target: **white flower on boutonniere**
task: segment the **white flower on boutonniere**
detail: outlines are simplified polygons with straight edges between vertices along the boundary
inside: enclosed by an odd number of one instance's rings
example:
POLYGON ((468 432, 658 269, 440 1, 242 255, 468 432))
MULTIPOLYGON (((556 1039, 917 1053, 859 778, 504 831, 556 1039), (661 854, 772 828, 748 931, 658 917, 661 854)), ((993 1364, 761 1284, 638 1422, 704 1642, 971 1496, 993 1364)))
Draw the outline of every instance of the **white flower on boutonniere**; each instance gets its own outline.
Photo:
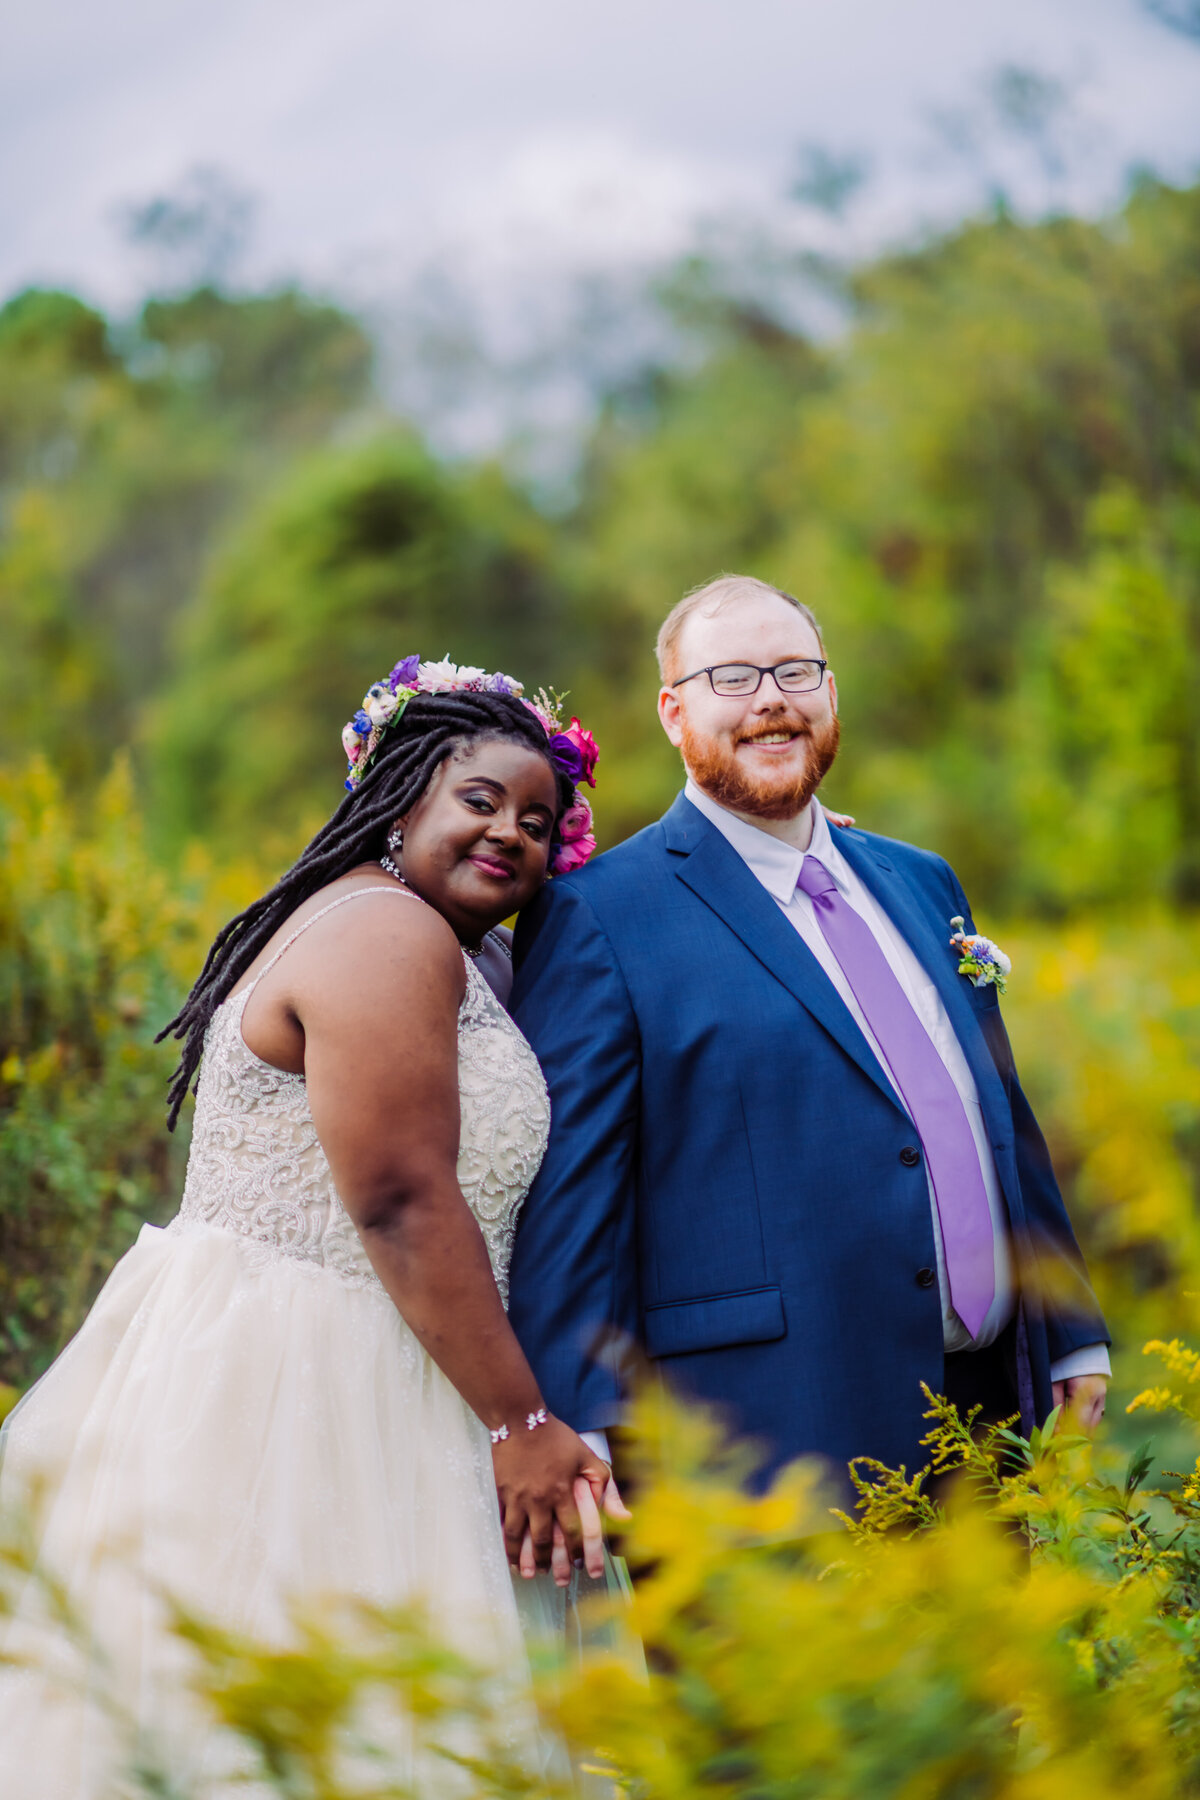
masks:
POLYGON ((966 935, 964 917, 955 915, 950 921, 953 934, 949 943, 959 953, 958 973, 970 979, 975 987, 994 986, 1001 995, 1006 992, 1006 978, 1011 971, 1011 960, 991 939, 978 934, 966 935))

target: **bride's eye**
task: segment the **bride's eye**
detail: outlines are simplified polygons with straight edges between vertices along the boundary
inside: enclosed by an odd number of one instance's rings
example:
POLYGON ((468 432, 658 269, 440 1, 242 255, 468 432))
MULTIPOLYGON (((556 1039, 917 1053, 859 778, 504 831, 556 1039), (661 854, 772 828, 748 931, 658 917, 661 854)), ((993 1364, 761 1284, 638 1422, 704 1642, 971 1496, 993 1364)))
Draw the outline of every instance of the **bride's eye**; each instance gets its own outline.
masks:
POLYGON ((495 812, 495 805, 490 795, 482 792, 463 795, 464 803, 476 810, 483 812, 495 812))
POLYGON ((522 828, 538 842, 544 841, 549 834, 549 826, 547 821, 539 817, 533 817, 522 820, 522 828))

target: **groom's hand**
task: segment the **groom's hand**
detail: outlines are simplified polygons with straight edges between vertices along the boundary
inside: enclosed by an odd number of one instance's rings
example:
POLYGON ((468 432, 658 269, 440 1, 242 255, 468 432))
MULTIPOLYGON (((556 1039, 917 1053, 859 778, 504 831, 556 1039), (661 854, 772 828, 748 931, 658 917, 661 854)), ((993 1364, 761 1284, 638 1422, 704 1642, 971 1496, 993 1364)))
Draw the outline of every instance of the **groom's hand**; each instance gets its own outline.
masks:
POLYGON ((625 1505, 614 1478, 610 1473, 600 1498, 600 1502, 605 1516, 619 1523, 625 1523, 632 1520, 633 1514, 625 1505))
MULTIPOLYGON (((574 1495, 582 1529, 582 1565, 593 1579, 600 1579, 604 1572, 604 1532, 601 1516, 601 1506, 605 1516, 619 1522, 628 1522, 633 1516, 625 1507, 613 1477, 609 1473, 605 1482, 596 1476, 577 1478, 574 1484, 574 1495)), ((561 1529, 556 1523, 550 1569, 558 1586, 566 1587, 572 1578, 572 1561, 561 1529)), ((527 1531, 517 1567, 527 1580, 538 1572, 531 1535, 527 1531)))
POLYGON ((1109 1380, 1105 1376, 1094 1374, 1074 1377, 1052 1384, 1054 1404, 1063 1408, 1062 1423, 1069 1423, 1086 1432, 1093 1431, 1099 1424, 1104 1414, 1109 1380))

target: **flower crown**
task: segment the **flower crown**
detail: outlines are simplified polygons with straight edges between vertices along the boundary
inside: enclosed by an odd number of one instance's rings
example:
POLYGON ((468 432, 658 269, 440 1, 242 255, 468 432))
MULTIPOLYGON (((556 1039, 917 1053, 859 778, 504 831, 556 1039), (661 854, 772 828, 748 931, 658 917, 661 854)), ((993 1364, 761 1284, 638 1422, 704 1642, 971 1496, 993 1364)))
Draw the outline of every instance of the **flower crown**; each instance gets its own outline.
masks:
POLYGON ((593 736, 573 717, 565 728, 559 717, 563 697, 540 691, 534 699, 525 698, 522 683, 507 675, 454 664, 447 658, 429 663, 412 654, 398 662, 387 677, 369 687, 360 708, 342 730, 342 742, 350 764, 345 786, 351 793, 358 787, 386 731, 396 724, 415 695, 460 692, 493 693, 517 699, 537 718, 547 735, 552 762, 572 781, 575 790, 570 804, 560 818, 549 866, 551 874, 565 873, 585 863, 596 849, 590 803, 580 790, 582 783, 595 787, 594 772, 599 753, 593 736))

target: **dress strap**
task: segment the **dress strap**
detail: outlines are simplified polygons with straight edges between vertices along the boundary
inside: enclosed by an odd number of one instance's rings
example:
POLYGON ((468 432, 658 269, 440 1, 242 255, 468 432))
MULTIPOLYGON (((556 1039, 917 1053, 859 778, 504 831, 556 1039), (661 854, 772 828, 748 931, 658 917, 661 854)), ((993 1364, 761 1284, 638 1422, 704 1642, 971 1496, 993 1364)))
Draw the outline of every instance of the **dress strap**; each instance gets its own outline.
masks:
POLYGON ((341 895, 312 914, 294 931, 290 934, 264 967, 242 992, 239 998, 245 998, 275 966, 286 952, 309 927, 341 905, 370 894, 409 898, 423 904, 419 896, 406 887, 387 888, 375 885, 341 895))

